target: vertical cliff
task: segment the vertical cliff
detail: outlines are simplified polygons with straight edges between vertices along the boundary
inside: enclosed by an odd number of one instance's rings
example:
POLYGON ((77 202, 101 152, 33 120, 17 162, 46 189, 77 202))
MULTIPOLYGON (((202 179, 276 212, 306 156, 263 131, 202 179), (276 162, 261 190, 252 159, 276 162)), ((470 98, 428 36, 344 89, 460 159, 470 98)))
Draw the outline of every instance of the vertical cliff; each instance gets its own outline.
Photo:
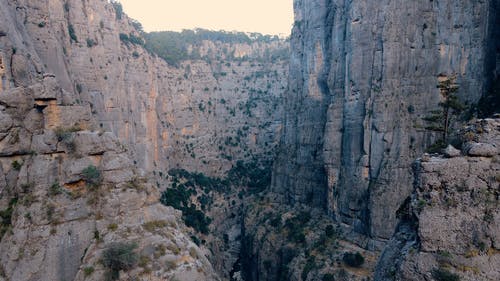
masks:
POLYGON ((496 18, 498 14, 498 1, 379 1, 295 0, 295 22, 292 35, 289 86, 285 107, 285 117, 280 151, 274 168, 273 189, 289 203, 303 203, 323 208, 339 221, 348 225, 355 231, 380 240, 389 239, 397 223, 396 211, 412 189, 412 174, 410 166, 414 158, 435 141, 433 135, 423 129, 421 118, 437 107, 441 97, 436 87, 438 75, 457 73, 460 87, 459 94, 461 100, 470 104, 476 102, 488 91, 495 74, 496 48, 496 18))
MULTIPOLYGON (((26 13, 33 1, 3 1, 0 5, 0 127, 0 280, 109 280, 112 271, 112 280, 137 278, 152 280, 176 279, 181 280, 219 280, 203 251, 190 238, 178 212, 159 203, 159 192, 153 183, 142 177, 125 147, 115 135, 100 128, 89 103, 79 102, 79 91, 68 91, 61 87, 65 80, 65 73, 48 73, 48 66, 40 56, 36 41, 49 39, 31 36, 30 28, 44 29, 50 23, 26 13), (111 249, 124 249, 129 258, 125 267, 112 265, 110 260, 119 255, 104 255, 111 249)), ((60 2, 60 7, 48 7, 44 12, 61 12, 65 10, 60 2)))

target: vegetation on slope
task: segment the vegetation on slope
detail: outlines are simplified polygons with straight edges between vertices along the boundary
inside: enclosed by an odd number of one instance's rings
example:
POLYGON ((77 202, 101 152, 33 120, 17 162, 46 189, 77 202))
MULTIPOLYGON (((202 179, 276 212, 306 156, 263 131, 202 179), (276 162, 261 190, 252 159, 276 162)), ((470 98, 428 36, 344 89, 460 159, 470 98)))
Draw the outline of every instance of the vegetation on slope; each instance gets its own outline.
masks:
MULTIPOLYGON (((281 40, 278 36, 264 35, 257 33, 253 33, 249 34, 242 32, 215 31, 198 28, 194 30, 184 30, 181 32, 167 31, 144 33, 144 37, 146 42, 145 46, 147 50, 159 56, 172 65, 178 65, 179 62, 184 60, 199 59, 203 58, 198 51, 196 47, 200 46, 205 40, 216 42, 231 44, 251 44, 255 42, 264 43, 268 43, 281 40)), ((276 51, 266 54, 271 58, 277 59, 282 58, 288 58, 288 50, 276 51)), ((226 50, 225 55, 231 59, 236 59, 233 54, 226 50)))
POLYGON ((183 219, 187 226, 192 227, 198 232, 208 235, 209 229, 208 227, 211 222, 211 218, 207 217, 204 212, 211 208, 214 198, 214 193, 227 193, 238 188, 241 197, 246 192, 253 194, 263 191, 270 185, 271 179, 270 168, 272 163, 262 163, 254 161, 245 163, 239 160, 236 165, 229 171, 224 179, 209 177, 201 173, 187 171, 183 169, 172 169, 168 173, 172 181, 171 186, 166 189, 161 195, 160 202, 165 205, 182 211, 183 215, 183 219))

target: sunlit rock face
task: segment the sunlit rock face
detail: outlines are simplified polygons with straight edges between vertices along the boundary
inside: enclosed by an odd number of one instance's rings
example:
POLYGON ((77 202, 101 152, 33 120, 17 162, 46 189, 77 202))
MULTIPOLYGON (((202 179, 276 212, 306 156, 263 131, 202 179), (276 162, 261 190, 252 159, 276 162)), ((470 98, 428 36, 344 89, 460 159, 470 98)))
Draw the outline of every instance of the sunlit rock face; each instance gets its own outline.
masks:
POLYGON ((463 102, 474 103, 488 90, 492 80, 498 55, 495 21, 498 14, 498 1, 359 1, 295 0, 295 21, 291 42, 289 88, 285 100, 285 118, 280 151, 274 168, 273 189, 288 203, 304 203, 322 208, 339 221, 345 223, 355 231, 382 241, 391 236, 397 223, 396 211, 411 191, 413 178, 411 168, 414 158, 435 141, 432 135, 423 129, 422 117, 438 107, 441 95, 436 87, 438 75, 456 73, 460 87, 459 95, 463 102))
MULTIPOLYGON (((233 159, 246 160, 255 155, 269 160, 274 156, 272 152, 279 140, 282 111, 281 97, 286 89, 288 66, 287 59, 268 59, 273 52, 288 52, 288 41, 278 40, 269 42, 227 43, 207 41, 200 45, 191 47, 190 52, 196 51, 205 60, 181 61, 178 66, 171 66, 157 56, 146 51, 142 46, 120 39, 120 35, 141 36, 125 13, 117 18, 114 6, 106 1, 62 1, 14 1, 13 5, 18 7, 14 15, 17 25, 5 25, 5 32, 14 33, 17 26, 22 26, 26 31, 25 37, 18 37, 41 59, 33 72, 49 72, 54 74, 65 94, 64 101, 71 104, 88 103, 100 129, 112 131, 126 144, 137 165, 147 172, 162 171, 178 167, 200 171, 213 175, 221 175, 234 164, 233 159)), ((22 55, 14 55, 15 66, 24 64, 29 59, 22 55)), ((24 72, 13 69, 13 73, 19 77, 32 75, 33 71, 24 72)), ((22 78, 15 82, 22 85, 22 78)))

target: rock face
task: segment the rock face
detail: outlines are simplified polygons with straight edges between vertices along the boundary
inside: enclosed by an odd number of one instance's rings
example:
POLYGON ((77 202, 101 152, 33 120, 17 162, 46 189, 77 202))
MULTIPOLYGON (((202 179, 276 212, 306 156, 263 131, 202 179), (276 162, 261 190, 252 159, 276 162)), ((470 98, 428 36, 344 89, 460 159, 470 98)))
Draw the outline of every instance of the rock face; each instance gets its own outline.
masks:
MULTIPOLYGON (((187 234, 188 230, 182 222, 180 213, 159 203, 159 193, 153 182, 146 180, 130 156, 137 152, 136 148, 128 149, 122 138, 106 130, 97 107, 90 96, 98 94, 85 89, 83 80, 95 86, 101 85, 95 69, 83 67, 78 61, 93 61, 90 48, 69 37, 80 36, 82 43, 85 37, 80 31, 91 32, 87 25, 88 21, 103 26, 97 43, 113 45, 119 50, 116 54, 104 48, 99 53, 122 62, 127 56, 120 56, 120 48, 128 49, 117 38, 120 26, 115 27, 114 11, 107 1, 7 1, 0 4, 0 268, 0 280, 104 280, 108 270, 100 262, 103 252, 118 241, 135 245, 134 252, 138 259, 131 270, 119 272, 120 281, 138 277, 145 280, 220 280, 206 257, 207 252, 197 246, 187 234), (61 53, 72 58, 60 57, 61 53)), ((124 70, 109 67, 108 76, 124 70)), ((156 120, 147 118, 146 111, 141 111, 145 120, 156 120)), ((108 99, 118 99, 123 96, 112 97, 108 99)), ((99 59, 99 63, 108 61, 99 59)))
MULTIPOLYGON (((179 67, 171 66, 161 59, 148 53, 141 45, 119 38, 132 35, 140 38, 140 32, 131 24, 132 20, 123 13, 118 17, 112 4, 102 0, 81 1, 77 0, 44 1, 13 1, 12 5, 18 7, 14 15, 17 19, 17 25, 25 27, 31 52, 35 52, 40 56, 39 71, 54 73, 64 92, 67 103, 76 104, 89 103, 100 128, 111 131, 127 145, 132 157, 139 167, 148 172, 168 170, 177 167, 200 171, 213 175, 219 175, 230 168, 234 158, 250 158, 251 153, 272 157, 271 151, 279 141, 278 133, 281 127, 281 96, 285 89, 288 64, 285 60, 263 60, 265 53, 277 50, 287 50, 289 44, 283 40, 268 43, 228 44, 207 41, 199 46, 191 47, 207 60, 181 62, 179 67), (234 55, 235 61, 226 61, 222 53, 223 49, 234 55)), ((2 25, 11 28, 7 33, 15 33, 15 26, 2 25)), ((27 71, 25 75, 31 75, 34 71, 27 71)), ((26 58, 20 54, 19 60, 26 58)))
MULTIPOLYGON (((451 158, 431 157, 416 162, 416 185, 410 201, 398 212, 404 219, 395 235, 390 241, 379 262, 376 274, 376 280, 426 280, 433 277, 440 281, 438 274, 458 275, 460 279, 445 279, 450 280, 498 280, 500 276, 498 266, 500 262, 500 212, 499 197, 500 171, 499 154, 498 149, 495 153, 486 155, 471 154, 467 156, 451 158)), ((475 138, 468 146, 477 147, 482 146, 494 147, 500 145, 500 119, 486 119, 469 126, 466 138, 475 138)))
POLYGON ((352 229, 380 241, 390 238, 397 224, 396 211, 411 192, 412 180, 411 162, 435 140, 432 134, 423 130, 422 117, 438 107, 440 96, 437 86, 437 75, 457 73, 460 87, 459 95, 462 100, 471 103, 476 102, 487 91, 494 74, 498 53, 495 27, 499 6, 498 1, 429 1, 423 2, 393 1, 377 1, 295 0, 295 22, 292 35, 289 88, 285 102, 285 117, 280 151, 274 168, 273 189, 289 203, 302 203, 323 208, 332 216, 352 229))

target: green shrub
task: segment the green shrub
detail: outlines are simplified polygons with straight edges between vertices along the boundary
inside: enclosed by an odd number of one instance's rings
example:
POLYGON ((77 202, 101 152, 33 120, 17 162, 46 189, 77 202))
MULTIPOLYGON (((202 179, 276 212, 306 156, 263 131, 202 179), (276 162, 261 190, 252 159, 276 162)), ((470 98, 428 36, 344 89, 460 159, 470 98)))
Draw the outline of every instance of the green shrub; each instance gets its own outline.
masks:
POLYGON ((72 136, 72 133, 76 131, 76 128, 74 131, 73 128, 69 128, 57 127, 54 131, 58 141, 61 141, 65 142, 70 140, 72 136))
POLYGON ((250 162, 237 161, 236 165, 228 172, 227 181, 231 183, 234 186, 247 187, 249 192, 254 194, 261 192, 265 190, 270 186, 271 182, 271 163, 267 162, 249 161, 250 162))
POLYGON ((8 208, 0 211, 0 240, 1 240, 6 232, 11 228, 12 220, 12 216, 14 209, 14 208, 17 203, 18 200, 19 199, 15 198, 10 200, 8 208))
POLYGON ((89 47, 90 48, 98 44, 97 43, 95 40, 94 40, 90 38, 88 38, 86 39, 87 47, 89 47))
POLYGON ((103 251, 102 258, 102 263, 106 269, 107 268, 109 272, 109 276, 111 280, 119 280, 119 271, 124 270, 128 270, 132 268, 137 264, 138 260, 138 256, 134 251, 137 247, 136 243, 131 243, 117 242, 109 245, 106 250, 103 251))
POLYGON ((116 231, 118 228, 118 224, 114 223, 112 223, 108 225, 107 228, 108 230, 112 231, 116 231))
POLYGON ((190 196, 195 192, 193 190, 185 188, 185 186, 175 186, 177 187, 169 188, 163 192, 161 196, 160 201, 163 205, 170 206, 178 210, 181 210, 183 219, 186 225, 193 228, 197 231, 206 234, 208 233, 208 226, 211 222, 211 219, 205 215, 202 211, 198 210, 194 206, 189 204, 190 200, 190 196))
POLYGON ((135 34, 130 33, 129 36, 129 40, 132 44, 141 45, 141 46, 144 45, 144 41, 141 37, 137 36, 133 35, 135 34))
POLYGON ((141 256, 138 263, 139 267, 145 268, 151 263, 151 259, 147 256, 141 256))
POLYGON ((50 186, 48 194, 50 195, 48 196, 54 196, 58 195, 62 193, 62 189, 59 183, 55 182, 50 186))
POLYGON ((117 20, 121 20, 123 15, 123 8, 121 3, 117 1, 114 0, 110 2, 113 6, 115 11, 116 18, 117 20))
POLYGON ((167 222, 164 220, 154 220, 156 221, 151 221, 147 222, 142 225, 144 229, 150 232, 154 232, 159 229, 163 228, 167 226, 167 222))
POLYGON ((56 208, 55 205, 49 203, 49 204, 46 205, 46 212, 47 220, 51 223, 56 223, 56 220, 54 216, 56 212, 56 208))
POLYGON ((12 162, 11 165, 13 169, 17 171, 21 170, 22 164, 23 163, 21 163, 16 160, 12 162))
POLYGON ((365 259, 359 252, 353 253, 348 252, 344 254, 343 259, 344 263, 348 265, 349 266, 358 268, 359 266, 360 268, 363 263, 364 265, 365 259))
POLYGON ((443 268, 437 268, 432 271, 432 276, 438 281, 459 281, 460 279, 459 275, 452 273, 447 270, 443 268))
POLYGON ((128 35, 124 33, 120 33, 119 36, 120 40, 125 43, 127 44, 130 43, 137 45, 144 45, 144 41, 142 38, 131 33, 128 35))
POLYGON ((43 21, 39 23, 38 26, 38 27, 42 28, 46 26, 46 22, 43 21))
POLYGON ((288 231, 288 239, 293 242, 298 243, 304 243, 306 239, 304 232, 304 228, 307 223, 310 219, 311 217, 310 213, 306 212, 301 212, 295 216, 286 220, 285 225, 288 231))
POLYGON ((95 270, 94 267, 86 267, 83 269, 84 275, 85 277, 89 277, 95 270))
POLYGON ((331 225, 327 225, 326 229, 325 227, 325 232, 326 236, 330 238, 334 236, 335 234, 335 230, 333 226, 334 225, 329 224, 331 225))
POLYGON ((335 281, 334 275, 329 273, 325 274, 324 274, 322 278, 322 281, 335 281))
POLYGON ((182 211, 183 215, 182 216, 186 225, 193 228, 194 229, 199 232, 204 234, 208 234, 209 230, 208 226, 211 222, 211 219, 205 215, 202 211, 196 209, 192 206, 188 207, 190 208, 184 208, 182 211))
POLYGON ((69 34, 70 38, 71 43, 72 42, 76 42, 77 43, 78 41, 74 28, 72 24, 69 24, 68 29, 69 34))
POLYGON ((444 148, 446 148, 447 144, 442 140, 437 140, 436 142, 426 149, 426 152, 429 153, 441 153, 444 148))
POLYGON ((96 187, 100 185, 102 181, 102 178, 100 170, 98 170, 96 166, 90 165, 82 171, 82 176, 83 180, 87 183, 88 186, 92 187, 96 187))
POLYGON ((81 128, 77 126, 72 126, 74 127, 66 127, 68 128, 59 127, 54 130, 56 136, 58 141, 64 143, 69 152, 74 152, 76 149, 76 145, 74 141, 73 134, 73 133, 81 130, 81 128))
POLYGON ((201 244, 201 241, 200 240, 197 236, 193 235, 192 234, 191 238, 194 243, 198 246, 202 245, 201 244))
POLYGON ((310 272, 311 271, 316 267, 315 260, 315 258, 313 257, 309 257, 305 265, 301 274, 301 276, 302 280, 306 280, 310 272))

